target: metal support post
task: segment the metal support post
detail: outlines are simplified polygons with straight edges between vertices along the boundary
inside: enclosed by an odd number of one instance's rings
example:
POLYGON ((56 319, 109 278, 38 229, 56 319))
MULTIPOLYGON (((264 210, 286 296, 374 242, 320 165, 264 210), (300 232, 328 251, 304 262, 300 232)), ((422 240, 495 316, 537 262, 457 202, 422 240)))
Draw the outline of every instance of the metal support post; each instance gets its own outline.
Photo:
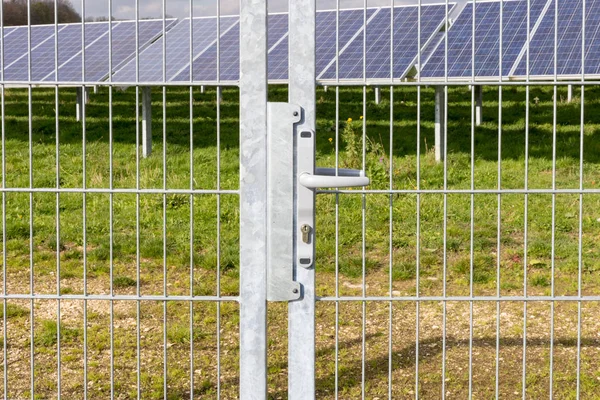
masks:
POLYGON ((374 88, 375 98, 375 102, 376 104, 380 104, 381 100, 381 90, 379 86, 377 86, 374 88))
MULTIPOLYGON (((307 136, 312 132, 311 139, 304 138, 304 140, 312 140, 314 146, 316 127, 316 113, 315 26, 316 0, 295 0, 289 12, 289 102, 301 106, 303 111, 300 122, 296 126, 296 140, 300 140, 299 134, 307 136)), ((315 264, 304 266, 294 259, 295 280, 302 285, 302 296, 300 300, 290 302, 288 309, 289 316, 288 385, 288 400, 315 399, 315 264)), ((301 226, 306 227, 314 233, 314 214, 315 192, 296 183, 296 198, 299 199, 296 205, 295 233, 297 238, 302 237, 301 226)), ((314 253, 314 240, 309 241, 314 253)), ((314 156, 311 164, 314 171, 314 156)))
POLYGON ((151 87, 143 87, 142 90, 142 149, 143 157, 146 158, 150 156, 152 151, 152 116, 151 93, 151 87))
POLYGON ((475 88, 476 107, 475 112, 476 113, 475 118, 476 126, 480 126, 482 122, 482 115, 483 93, 483 87, 480 85, 476 85, 475 88))
POLYGON ((446 106, 445 95, 445 87, 441 86, 436 86, 435 89, 435 161, 443 161, 445 150, 444 152, 445 120, 446 106))
POLYGON ((80 122, 81 121, 82 113, 82 88, 78 87, 76 90, 76 121, 80 122))
POLYGON ((573 85, 569 84, 567 90, 567 102, 570 103, 572 102, 573 94, 573 85))
POLYGON ((82 117, 83 103, 85 100, 85 104, 89 104, 89 90, 88 88, 78 87, 76 93, 76 119, 78 122, 81 121, 82 117))
POLYGON ((240 400, 263 400, 268 397, 267 388, 266 358, 267 344, 266 336, 267 286, 266 266, 267 262, 267 107, 267 0, 249 0, 240 2, 240 206, 240 400))

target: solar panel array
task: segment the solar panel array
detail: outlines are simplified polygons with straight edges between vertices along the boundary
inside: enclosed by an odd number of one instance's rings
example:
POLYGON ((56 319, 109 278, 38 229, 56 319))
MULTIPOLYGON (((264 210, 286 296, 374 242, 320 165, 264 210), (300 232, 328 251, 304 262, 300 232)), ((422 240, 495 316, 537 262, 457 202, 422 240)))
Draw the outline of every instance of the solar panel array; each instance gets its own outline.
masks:
MULTIPOLYGON (((316 16, 316 77, 323 82, 332 80, 401 79, 411 75, 420 57, 422 78, 452 78, 526 76, 577 75, 581 74, 582 44, 585 48, 585 73, 592 75, 600 74, 600 0, 586 0, 584 44, 583 0, 518 0, 493 0, 467 3, 446 34, 443 29, 454 3, 429 5, 319 11, 316 16), (528 58, 526 53, 528 36, 530 40, 528 58), (555 25, 558 29, 555 44, 555 25)), ((144 82, 237 81, 239 77, 239 16, 223 16, 188 19, 150 20, 76 24, 11 27, 4 28, 4 80, 10 82, 44 81, 49 82, 100 82, 106 80, 124 83, 144 82), (58 70, 55 64, 58 50, 58 70), (136 51, 136 38, 140 45, 136 51)), ((268 73, 270 81, 285 81, 288 77, 288 19, 286 13, 270 15, 268 21, 268 73)))
MULTIPOLYGON (((354 9, 335 11, 318 11, 316 17, 316 68, 318 79, 336 79, 336 55, 339 50, 340 79, 363 79, 362 57, 365 20, 367 40, 367 78, 389 78, 389 56, 392 52, 390 38, 391 10, 387 8, 354 9), (387 60, 381 60, 387 67, 377 67, 372 57, 377 51, 387 54, 387 60), (387 33, 387 39, 380 38, 387 33)), ((217 51, 216 18, 194 19, 192 81, 237 81, 239 77, 239 23, 236 18, 222 16, 219 40, 219 58, 217 51), (217 77, 217 58, 219 65, 219 74, 217 77)), ((417 56, 417 25, 419 18, 417 6, 394 7, 394 78, 402 78, 417 56)), ((189 19, 184 19, 166 34, 167 72, 165 80, 171 82, 190 82, 189 19)), ((268 72, 270 81, 286 80, 288 76, 288 27, 287 14, 273 14, 268 19, 268 72)), ((163 47, 160 40, 150 46, 140 55, 139 72, 139 82, 162 82, 163 47)), ((446 5, 422 5, 421 13, 422 44, 443 25, 446 13, 446 5)), ((113 76, 113 82, 135 82, 136 62, 132 60, 113 76)))

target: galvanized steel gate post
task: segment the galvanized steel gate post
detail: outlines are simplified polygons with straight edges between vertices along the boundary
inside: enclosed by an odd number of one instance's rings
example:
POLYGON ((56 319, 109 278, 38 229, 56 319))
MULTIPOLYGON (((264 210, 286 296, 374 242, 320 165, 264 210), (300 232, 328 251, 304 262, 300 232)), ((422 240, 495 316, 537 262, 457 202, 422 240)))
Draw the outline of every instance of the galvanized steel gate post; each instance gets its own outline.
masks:
MULTIPOLYGON (((274 202, 269 185, 269 172, 268 131, 268 109, 282 110, 287 107, 267 107, 267 0, 241 1, 240 22, 240 260, 241 271, 240 294, 241 310, 240 333, 240 399, 263 399, 267 398, 266 371, 266 330, 267 268, 269 258, 270 201, 274 202)), ((289 4, 289 103, 300 106, 300 112, 293 113, 299 121, 292 130, 296 147, 300 132, 307 141, 309 147, 314 147, 315 135, 315 20, 316 4, 314 0, 295 0, 289 4)), ((301 297, 289 304, 289 399, 310 399, 315 397, 314 378, 315 347, 314 342, 315 325, 314 256, 309 265, 300 265, 298 250, 293 250, 292 265, 294 287, 301 287, 301 293, 290 298, 301 297)), ((296 177, 298 171, 295 166, 292 184, 285 187, 293 189, 292 229, 292 239, 295 243, 300 233, 299 222, 310 227, 314 236, 314 191, 299 184, 296 177), (306 207, 299 210, 297 205, 299 196, 306 207)), ((303 161, 303 170, 314 172, 314 153, 308 152, 303 161)), ((314 255, 314 240, 310 240, 305 251, 314 255)), ((297 165, 297 152, 293 152, 294 165, 297 165)))
POLYGON ((245 400, 252 399, 263 400, 267 398, 266 376, 266 273, 267 251, 267 76, 267 0, 246 0, 240 2, 240 304, 240 399, 245 400))
MULTIPOLYGON (((289 102, 301 106, 303 111, 300 123, 296 125, 295 139, 299 141, 299 132, 314 132, 310 140, 314 149, 315 137, 316 81, 315 60, 316 37, 315 33, 316 21, 316 0, 290 0, 289 7, 289 102)), ((315 294, 314 290, 315 276, 315 260, 312 256, 311 267, 305 268, 299 264, 297 255, 294 259, 295 280, 301 284, 303 289, 301 300, 290 302, 289 309, 288 394, 290 400, 315 399, 315 294)), ((294 232, 298 233, 298 225, 308 223, 312 229, 314 238, 314 192, 296 182, 295 207, 308 206, 305 210, 296 210, 295 215, 302 218, 302 221, 296 220, 294 232), (298 204, 299 198, 303 202, 312 202, 312 204, 298 204)), ((311 160, 303 161, 312 165, 305 166, 314 169, 314 152, 311 160)), ((314 239, 308 244, 313 247, 312 254, 314 255, 314 239)))

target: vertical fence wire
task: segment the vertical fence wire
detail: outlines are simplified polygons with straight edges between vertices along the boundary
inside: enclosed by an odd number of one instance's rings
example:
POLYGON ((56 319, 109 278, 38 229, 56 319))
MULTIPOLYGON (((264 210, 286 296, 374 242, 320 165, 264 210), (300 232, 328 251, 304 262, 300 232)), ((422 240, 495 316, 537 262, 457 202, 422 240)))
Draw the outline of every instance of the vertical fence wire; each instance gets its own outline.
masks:
MULTIPOLYGON (((497 217, 496 278, 496 295, 499 299, 501 295, 501 261, 502 213, 502 199, 501 195, 502 183, 502 131, 503 117, 502 112, 503 104, 503 88, 500 84, 498 87, 498 148, 497 187, 498 191, 497 200, 497 217)), ((500 313, 501 309, 499 300, 496 303, 496 327, 495 360, 495 398, 498 399, 500 394, 499 390, 500 382, 500 330, 501 322, 500 313)), ((499 47, 498 51, 499 63, 499 67, 498 72, 499 80, 503 79, 503 60, 504 12, 504 0, 501 0, 499 4, 500 11, 499 14, 499 47)), ((480 110, 481 115, 484 110, 480 110)))
MULTIPOLYGON (((361 343, 361 353, 362 357, 361 368, 361 398, 364 400, 366 395, 366 360, 367 354, 366 335, 367 313, 367 302, 363 300, 361 303, 362 308, 361 343)), ((362 259, 361 263, 362 287, 362 295, 364 299, 367 295, 366 286, 366 239, 367 197, 363 194, 362 199, 361 234, 361 253, 362 259)), ((367 132, 367 89, 366 84, 362 88, 362 170, 366 170, 367 132)), ((363 41, 362 46, 362 76, 365 83, 367 78, 366 73, 366 53, 367 31, 367 0, 363 0, 363 19, 362 24, 363 28, 362 37, 363 41)))
MULTIPOLYGON (((1 135, 1 145, 2 157, 1 161, 2 175, 2 266, 2 293, 5 297, 8 294, 7 285, 7 273, 6 218, 6 194, 4 190, 6 189, 6 152, 5 129, 5 85, 0 85, 0 107, 1 119, 0 123, 1 135)), ((3 302, 3 312, 2 323, 4 336, 3 341, 3 399, 8 399, 8 351, 7 312, 7 301, 4 297, 3 302)), ((4 25, 4 2, 0 2, 0 79, 4 82, 4 34, 5 30, 4 25)))
MULTIPOLYGON (((526 300, 528 294, 528 247, 529 215, 528 211, 529 203, 529 197, 527 192, 529 188, 529 134, 530 112, 530 55, 531 33, 531 0, 527 0, 527 30, 526 53, 526 93, 525 116, 525 151, 524 192, 524 234, 523 245, 524 249, 523 264, 523 295, 526 300)), ((523 303, 523 327, 522 350, 522 399, 526 398, 527 355, 527 308, 528 304, 525 300, 523 303)))
MULTIPOLYGON (((60 205, 60 194, 58 191, 60 188, 60 141, 59 118, 59 89, 57 84, 55 87, 55 148, 55 168, 57 193, 55 195, 55 202, 56 246, 57 250, 56 259, 56 290, 59 297, 57 301, 57 394, 57 398, 61 399, 61 305, 60 297, 61 291, 61 255, 60 250, 61 246, 60 205)), ((58 81, 58 54, 59 50, 58 43, 58 1, 54 0, 54 58, 55 80, 58 81)))
MULTIPOLYGON (((448 279, 447 274, 448 267, 447 262, 447 243, 448 231, 447 227, 448 207, 448 194, 445 192, 448 188, 447 141, 448 111, 448 86, 444 85, 443 90, 444 104, 442 117, 443 121, 443 139, 443 186, 444 190, 443 201, 443 251, 442 294, 445 298, 447 294, 447 283, 448 279)), ((446 398, 446 378, 447 338, 447 303, 445 300, 442 305, 442 355, 441 368, 442 372, 441 393, 442 400, 446 398)), ((445 83, 448 83, 448 60, 449 48, 448 35, 444 35, 444 77, 445 83)), ((446 33, 449 29, 449 0, 445 1, 445 17, 444 21, 446 33)), ((420 105, 421 101, 419 97, 418 126, 420 126, 420 105)), ((418 151, 418 160, 420 160, 420 151, 418 151)), ((419 96, 421 88, 419 85, 418 90, 419 96)), ((417 142, 420 143, 420 138, 417 142)), ((417 217, 420 218, 420 213, 417 217)))
MULTIPOLYGON (((28 95, 28 159, 29 189, 31 190, 29 194, 29 244, 30 292, 32 296, 30 303, 30 360, 31 374, 30 378, 31 392, 31 399, 34 400, 35 386, 35 336, 34 303, 33 296, 35 292, 34 287, 34 234, 33 205, 34 199, 33 190, 33 141, 32 90, 32 84, 27 85, 28 95)), ((32 47, 31 30, 31 0, 27 0, 27 17, 28 21, 27 30, 27 47, 28 51, 27 56, 28 61, 27 72, 28 78, 31 82, 32 75, 31 72, 31 51, 32 47)))
MULTIPOLYGON (((189 9, 189 34, 188 38, 189 44, 189 74, 190 78, 189 97, 189 151, 190 153, 189 158, 190 178, 189 183, 190 191, 194 191, 194 153, 193 149, 194 145, 194 88, 192 84, 194 79, 193 70, 193 60, 194 56, 193 52, 194 38, 194 1, 190 0, 188 5, 189 9)), ((190 297, 194 297, 194 274, 195 270, 194 247, 194 236, 194 194, 189 194, 189 248, 189 255, 190 271, 189 278, 190 292, 190 297)), ((194 349, 195 345, 194 338, 194 304, 191 300, 189 303, 189 325, 190 357, 189 366, 190 370, 189 374, 190 386, 190 400, 193 400, 195 391, 194 373, 195 369, 194 354, 194 349)))
MULTIPOLYGON (((108 111, 109 115, 108 139, 109 143, 109 188, 110 190, 109 197, 109 291, 111 298, 114 298, 114 195, 113 191, 114 187, 113 150, 113 88, 111 84, 108 89, 109 93, 109 107, 108 111)), ((109 317, 110 325, 109 329, 110 351, 110 396, 111 400, 115 398, 115 378, 114 374, 115 362, 114 319, 114 300, 110 299, 109 317)), ((108 6, 109 25, 108 34, 108 81, 112 83, 113 49, 113 8, 112 0, 108 0, 107 4, 108 6)), ((87 99, 86 86, 82 87, 82 103, 86 103, 87 99)))
MULTIPOLYGON (((216 78, 217 82, 216 93, 216 186, 217 192, 221 191, 221 115, 222 87, 218 84, 221 80, 221 0, 216 0, 217 32, 216 48, 217 52, 216 59, 216 78)), ((217 193, 216 200, 216 293, 217 297, 221 298, 221 195, 217 193)), ((217 390, 217 398, 221 399, 221 319, 222 315, 221 310, 221 302, 216 302, 216 340, 217 366, 216 370, 217 390)), ((268 14, 267 16, 267 30, 268 28, 268 14)))
MULTIPOLYGON (((555 324, 555 272, 556 240, 556 194, 552 193, 551 218, 551 296, 553 299, 550 304, 550 338, 549 361, 549 397, 553 399, 554 387, 554 346, 555 324)), ((552 190, 556 191, 556 170, 557 166, 556 162, 557 150, 557 97, 558 93, 556 83, 553 86, 553 117, 552 140, 552 190)), ((557 81, 558 71, 558 6, 559 0, 554 0, 554 36, 553 73, 555 82, 557 81)))
MULTIPOLYGON (((584 143, 585 125, 584 121, 585 115, 585 87, 583 83, 585 80, 585 69, 586 65, 585 61, 586 51, 586 0, 582 0, 582 7, 581 64, 581 80, 582 84, 580 87, 580 109, 579 172, 579 190, 582 192, 579 194, 578 221, 578 247, 577 290, 577 296, 581 299, 582 293, 583 248, 583 215, 584 209, 583 205, 584 199, 583 193, 584 187, 584 143)), ((577 304, 577 348, 576 371, 576 398, 580 399, 581 391, 581 358, 582 314, 582 303, 580 299, 577 304)))
MULTIPOLYGON (((394 128, 394 87, 390 84, 389 89, 390 102, 389 111, 390 115, 389 120, 390 127, 389 134, 389 190, 392 191, 394 187, 393 182, 393 172, 394 164, 393 160, 394 128)), ((388 249, 389 255, 389 275, 388 294, 391 300, 394 290, 393 281, 393 265, 394 259, 393 248, 393 236, 394 232, 393 223, 394 219, 393 206, 393 195, 389 195, 389 245, 388 249)), ((393 302, 388 303, 389 312, 388 335, 388 398, 392 399, 393 375, 393 302)), ((394 46, 394 34, 395 0, 390 0, 390 68, 389 72, 391 81, 395 73, 393 67, 394 63, 394 56, 393 52, 394 46)), ((419 16, 419 25, 418 32, 420 33, 420 15, 419 16)), ((420 45, 418 52, 420 57, 420 45)), ((420 34, 419 35, 419 44, 420 42, 420 34)))
MULTIPOLYGON (((339 166, 340 135, 339 131, 340 111, 340 89, 339 85, 340 79, 339 72, 339 61, 340 51, 339 40, 340 22, 339 18, 340 14, 340 0, 336 0, 335 13, 335 79, 337 84, 335 88, 335 163, 336 176, 339 174, 339 166)), ((340 297, 339 283, 340 275, 339 251, 340 241, 339 229, 340 227, 340 195, 336 193, 335 198, 335 296, 340 297)), ((335 301, 335 358, 334 389, 335 399, 339 399, 339 360, 340 306, 339 301, 335 301)))
POLYGON ((135 233, 136 249, 135 253, 136 269, 136 285, 135 289, 138 300, 136 302, 136 394, 138 399, 141 398, 141 323, 141 301, 139 300, 141 296, 141 256, 140 252, 141 236, 141 217, 140 208, 141 204, 140 185, 140 120, 139 116, 140 104, 140 88, 139 84, 140 78, 140 31, 139 27, 140 17, 140 8, 139 6, 140 0, 135 0, 135 44, 136 48, 135 53, 135 121, 135 143, 136 147, 135 154, 135 187, 136 191, 135 206, 135 233))
MULTIPOLYGON (((163 276, 163 295, 166 299, 168 295, 168 286, 167 245, 167 197, 166 193, 167 187, 167 96, 166 87, 164 84, 167 80, 167 66, 166 27, 166 0, 162 0, 162 57, 162 79, 163 83, 162 90, 162 168, 163 172, 162 179, 162 185, 164 192, 162 196, 162 222, 163 276)), ((168 319, 167 300, 162 301, 163 311, 163 395, 166 399, 168 395, 168 333, 167 329, 168 319)))

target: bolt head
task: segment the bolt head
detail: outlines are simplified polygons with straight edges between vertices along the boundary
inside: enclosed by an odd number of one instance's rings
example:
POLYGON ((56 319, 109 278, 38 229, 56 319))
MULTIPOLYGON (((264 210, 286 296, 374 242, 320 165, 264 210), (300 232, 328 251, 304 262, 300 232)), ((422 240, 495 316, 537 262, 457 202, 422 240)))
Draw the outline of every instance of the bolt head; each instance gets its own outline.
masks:
POLYGON ((299 115, 298 111, 294 111, 293 114, 293 116, 297 117, 299 115))
POLYGON ((294 290, 293 288, 293 293, 295 294, 299 293, 299 291, 296 287, 294 290))

